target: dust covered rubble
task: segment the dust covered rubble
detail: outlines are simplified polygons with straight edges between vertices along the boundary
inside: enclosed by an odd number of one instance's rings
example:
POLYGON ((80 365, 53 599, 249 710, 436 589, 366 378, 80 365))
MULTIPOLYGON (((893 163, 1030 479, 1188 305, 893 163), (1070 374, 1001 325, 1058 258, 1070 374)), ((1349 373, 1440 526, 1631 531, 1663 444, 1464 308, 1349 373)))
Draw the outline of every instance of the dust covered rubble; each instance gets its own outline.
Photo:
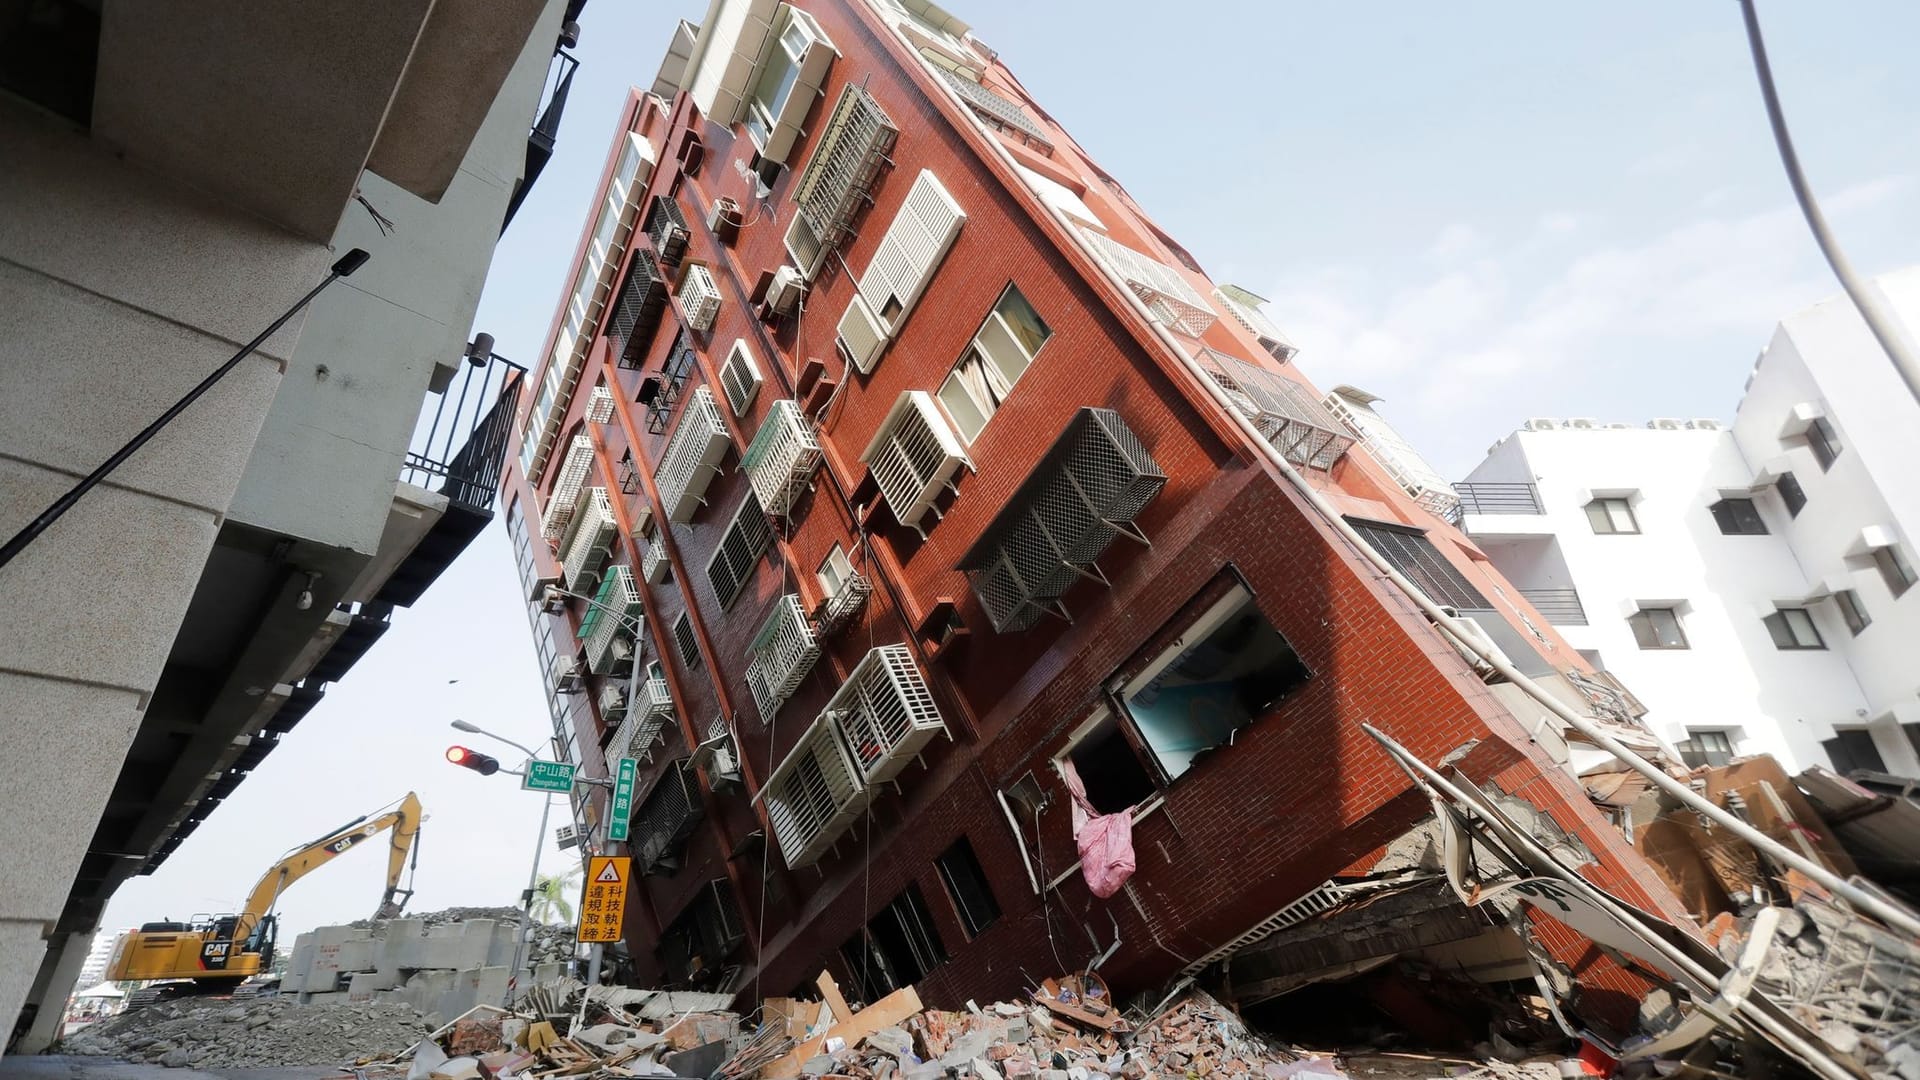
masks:
POLYGON ((281 997, 245 1001, 165 1002, 139 1009, 88 1026, 61 1044, 61 1052, 78 1055, 103 1056, 175 1067, 243 1067, 325 1065, 390 1057, 409 1048, 433 1029, 428 1019, 404 1003, 345 1003, 302 1006, 281 997))

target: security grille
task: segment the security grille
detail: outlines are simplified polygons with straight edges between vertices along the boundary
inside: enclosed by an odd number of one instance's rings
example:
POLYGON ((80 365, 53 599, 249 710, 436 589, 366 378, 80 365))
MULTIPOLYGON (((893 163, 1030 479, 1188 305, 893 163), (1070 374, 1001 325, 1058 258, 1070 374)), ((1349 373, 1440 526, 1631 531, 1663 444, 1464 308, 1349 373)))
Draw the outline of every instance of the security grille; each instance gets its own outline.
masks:
POLYGON ((1237 286, 1227 285, 1212 289, 1212 299, 1260 342, 1262 347, 1278 360, 1288 361, 1297 351, 1277 325, 1260 309, 1263 299, 1237 286))
POLYGON ((1444 479, 1429 469, 1410 445, 1395 437, 1391 430, 1369 425, 1339 393, 1331 393, 1322 401, 1325 408, 1359 439, 1368 452, 1417 503, 1434 515, 1448 521, 1457 521, 1462 501, 1444 479))
POLYGON ((676 869, 681 848, 703 816, 702 805, 694 772, 684 758, 671 762, 663 771, 659 779, 635 812, 630 832, 632 848, 642 873, 650 873, 658 869, 676 869))
POLYGON ((721 606, 729 606, 752 576, 761 555, 771 541, 771 533, 765 516, 754 493, 748 492, 743 500, 707 567, 709 581, 721 606))
POLYGON ((700 666, 700 653, 689 615, 683 612, 676 620, 672 628, 672 633, 677 651, 684 665, 691 670, 700 666))
POLYGON ((1057 600, 1076 579, 1083 576, 1106 582, 1093 564, 1115 538, 1123 533, 1144 542, 1131 522, 1164 486, 1167 478, 1140 440, 1114 410, 1081 408, 1029 478, 959 563, 998 633, 1026 630, 1048 611, 1065 616, 1057 600))
POLYGON ((729 445, 727 429, 710 390, 702 386, 695 389, 674 430, 655 476, 667 517, 677 523, 688 523, 704 501, 702 497, 729 445))
POLYGON ((615 667, 631 661, 633 629, 642 612, 641 600, 631 570, 625 566, 615 566, 608 571, 598 589, 579 630, 578 637, 584 642, 589 670, 596 675, 613 674, 615 667), (616 641, 626 641, 625 649, 616 650, 616 641))
POLYGON ((689 235, 687 221, 676 200, 663 194, 655 198, 650 206, 645 227, 655 254, 663 266, 669 267, 677 265, 685 251, 689 235))
POLYGON ((663 672, 655 665, 650 667, 645 677, 639 682, 637 698, 634 703, 635 712, 647 719, 659 719, 672 716, 674 712, 674 703, 663 672))
POLYGON ((575 511, 581 488, 593 464, 594 451, 591 439, 584 433, 572 439, 566 456, 553 484, 542 524, 542 536, 549 541, 557 542, 562 539, 575 511))
POLYGON ((609 557, 616 526, 607 492, 604 487, 594 487, 583 490, 563 559, 563 570, 568 590, 583 591, 594 586, 609 557))
POLYGON ((837 632, 849 623, 864 605, 872 590, 871 582, 860 572, 852 571, 842 583, 838 591, 827 599, 820 612, 816 633, 824 636, 837 632))
POLYGON ((896 644, 876 647, 863 658, 824 709, 820 718, 831 721, 841 734, 865 785, 875 785, 894 778, 934 735, 947 733, 944 722, 907 646, 896 644))
POLYGON ((743 340, 736 340, 720 370, 720 381, 733 414, 737 417, 744 415, 757 394, 763 379, 749 348, 743 340))
POLYGON ((1433 603, 1468 610, 1485 610, 1493 607, 1464 575, 1445 558, 1421 530, 1386 523, 1372 522, 1349 518, 1349 522, 1376 551, 1425 593, 1433 603))
POLYGON ((1300 384, 1243 360, 1201 346, 1195 358, 1262 435, 1293 465, 1329 470, 1355 441, 1342 424, 1300 384))
POLYGON ((663 544, 656 541, 640 540, 641 552, 641 569, 643 579, 652 584, 660 584, 666 581, 670 572, 670 563, 663 544))
POLYGON ((583 685, 576 657, 570 654, 555 656, 549 665, 549 679, 552 689, 557 693, 573 693, 579 691, 583 685))
POLYGON ((665 287, 658 270, 647 259, 636 257, 632 262, 607 328, 607 334, 622 341, 620 364, 625 367, 638 368, 644 353, 644 345, 658 324, 665 305, 665 287))
POLYGON ((673 712, 669 695, 655 665, 649 668, 649 676, 639 681, 637 696, 628 704, 627 719, 622 723, 608 752, 613 756, 622 756, 651 761, 653 747, 673 712))
POLYGON ((776 767, 761 790, 773 831, 789 868, 798 869, 815 863, 859 814, 864 805, 865 787, 833 724, 823 717, 811 725, 785 759, 776 767))
POLYGON ((586 410, 587 419, 591 422, 605 424, 612 420, 614 404, 612 393, 605 385, 596 385, 590 393, 586 410))
POLYGON ((1052 144, 1040 126, 1016 103, 978 83, 944 68, 934 68, 972 110, 991 126, 997 129, 1014 133, 1025 143, 1050 151, 1052 144))
POLYGON ((1162 323, 1191 337, 1199 337, 1218 320, 1206 299, 1174 269, 1089 227, 1080 226, 1080 231, 1098 260, 1106 269, 1129 285, 1162 323))
POLYGON ((679 300, 688 325, 697 330, 705 331, 711 328, 721 303, 721 294, 709 270, 703 265, 691 263, 686 270, 679 293, 679 300))
POLYGON ((749 661, 746 678, 763 722, 769 722, 782 703, 795 692, 820 655, 820 648, 796 594, 785 594, 776 601, 773 609, 747 650, 749 661))
POLYGON ((923 532, 920 521, 932 510, 941 487, 950 486, 961 465, 970 463, 965 451, 927 392, 919 390, 904 391, 860 458, 867 465, 898 522, 923 532))
POLYGON ((765 512, 783 518, 807 487, 822 460, 822 454, 811 424, 802 413, 797 403, 790 399, 782 399, 774 404, 742 459, 742 465, 765 512))
POLYGON ((803 272, 818 264, 820 252, 834 248, 846 238, 853 217, 865 201, 898 134, 897 127, 866 88, 848 84, 837 101, 816 148, 803 169, 794 190, 800 218, 805 222, 814 249, 809 260, 795 255, 803 272))

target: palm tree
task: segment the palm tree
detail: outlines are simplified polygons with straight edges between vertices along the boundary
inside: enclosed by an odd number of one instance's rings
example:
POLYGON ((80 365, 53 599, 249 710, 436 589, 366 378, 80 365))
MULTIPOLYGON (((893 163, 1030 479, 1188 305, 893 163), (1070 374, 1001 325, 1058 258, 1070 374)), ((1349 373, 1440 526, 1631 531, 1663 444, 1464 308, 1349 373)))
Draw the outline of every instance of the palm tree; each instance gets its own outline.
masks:
POLYGON ((537 880, 530 912, 532 919, 540 923, 571 922, 575 915, 569 898, 578 891, 582 870, 577 868, 564 874, 543 875, 537 880))

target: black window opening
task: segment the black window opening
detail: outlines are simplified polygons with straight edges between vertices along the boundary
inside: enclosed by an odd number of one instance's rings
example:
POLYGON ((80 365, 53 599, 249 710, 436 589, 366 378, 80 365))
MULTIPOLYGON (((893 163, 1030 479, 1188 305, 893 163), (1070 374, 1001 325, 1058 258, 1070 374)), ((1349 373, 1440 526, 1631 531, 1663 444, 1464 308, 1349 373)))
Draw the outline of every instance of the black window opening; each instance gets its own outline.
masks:
POLYGON ((976 936, 998 918, 1001 912, 993 896, 990 885, 968 839, 962 835, 936 859, 936 864, 942 881, 955 908, 963 928, 969 938, 976 936))
POLYGON ((1710 510, 1721 532, 1726 535, 1767 535, 1768 531, 1753 500, 1749 498, 1730 498, 1721 500, 1711 505, 1710 510))
POLYGON ((668 987, 717 990, 726 988, 731 968, 727 962, 745 940, 744 922, 731 885, 724 879, 716 879, 702 888, 696 897, 662 934, 657 949, 668 987))
POLYGON ((1144 802, 1157 792, 1156 784, 1130 743, 1117 718, 1109 712, 1088 732, 1071 747, 1066 756, 1080 779, 1089 801, 1099 814, 1119 813, 1144 802))
POLYGON ((1728 764, 1735 755, 1731 738, 1725 731, 1693 731, 1689 738, 1677 745, 1683 760, 1689 767, 1720 766, 1728 764))
POLYGON ((1784 650, 1825 650, 1825 644, 1812 619, 1810 612, 1801 608, 1781 608, 1765 617, 1764 622, 1776 648, 1784 650))
POLYGON ((1904 594, 1916 581, 1915 570, 1899 548, 1890 546, 1874 549, 1872 555, 1873 562, 1891 595, 1896 598, 1904 594))
POLYGON ((1804 434, 1809 448, 1823 471, 1829 470, 1840 455, 1843 448, 1836 431, 1830 421, 1823 417, 1813 420, 1804 434))
POLYGON ((697 362, 694 346, 683 327, 678 332, 659 372, 643 377, 636 393, 636 401, 646 407, 646 425, 651 434, 663 434, 668 430, 677 405, 685 395, 688 382, 697 362))
POLYGON ((1887 771, 1885 763, 1873 739, 1870 731, 1865 729, 1836 730, 1834 738, 1822 741, 1823 746, 1836 772, 1846 775, 1858 770, 1864 770, 1883 773, 1887 771))
POLYGON ((1492 606, 1455 566, 1445 558, 1421 530, 1398 525, 1348 518, 1349 522, 1373 548, 1426 594, 1434 603, 1464 610, 1491 610, 1492 606))
POLYGON ((1873 623, 1868 612, 1856 591, 1848 589, 1839 591, 1834 594, 1834 599, 1851 634, 1857 636, 1873 623))
POLYGON ((855 986, 868 1004, 922 980, 947 957, 918 885, 912 884, 882 909, 861 931, 842 945, 841 952, 855 986))
POLYGON ((1643 608, 1628 618, 1639 647, 1644 650, 1684 650, 1690 648, 1676 608, 1643 608))
POLYGON ((1774 482, 1775 491, 1781 499, 1791 518, 1796 518, 1807 503, 1807 498, 1802 488, 1792 473, 1783 473, 1774 482))
POLYGON ((672 628, 672 636, 683 665, 691 671, 700 668, 701 657, 694 631, 688 614, 683 612, 676 620, 672 628))

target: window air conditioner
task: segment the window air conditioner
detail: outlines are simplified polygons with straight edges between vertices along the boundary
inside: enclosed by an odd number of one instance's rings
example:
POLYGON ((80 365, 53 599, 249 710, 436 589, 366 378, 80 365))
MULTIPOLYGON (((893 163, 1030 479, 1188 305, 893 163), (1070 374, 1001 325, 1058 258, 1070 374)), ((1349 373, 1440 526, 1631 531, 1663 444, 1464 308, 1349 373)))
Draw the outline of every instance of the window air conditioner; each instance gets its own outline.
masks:
POLYGON ((1548 431, 1557 430, 1561 425, 1559 420, 1552 418, 1539 417, 1529 419, 1525 422, 1524 429, 1530 431, 1548 431))
POLYGON ((857 293, 852 298, 837 327, 836 343, 848 360, 863 374, 870 373, 876 364, 887 341, 889 330, 857 293))
POLYGON ((1681 420, 1676 418, 1655 418, 1648 421, 1647 427, 1654 430, 1675 431, 1684 430, 1685 426, 1681 420))
POLYGON ((792 266, 783 265, 775 273, 766 296, 766 302, 769 308, 782 315, 792 314, 799 302, 804 289, 804 280, 800 271, 792 266))
POLYGON ((1565 428, 1572 430, 1599 430, 1603 427, 1596 418, 1572 418, 1566 421, 1565 428))

